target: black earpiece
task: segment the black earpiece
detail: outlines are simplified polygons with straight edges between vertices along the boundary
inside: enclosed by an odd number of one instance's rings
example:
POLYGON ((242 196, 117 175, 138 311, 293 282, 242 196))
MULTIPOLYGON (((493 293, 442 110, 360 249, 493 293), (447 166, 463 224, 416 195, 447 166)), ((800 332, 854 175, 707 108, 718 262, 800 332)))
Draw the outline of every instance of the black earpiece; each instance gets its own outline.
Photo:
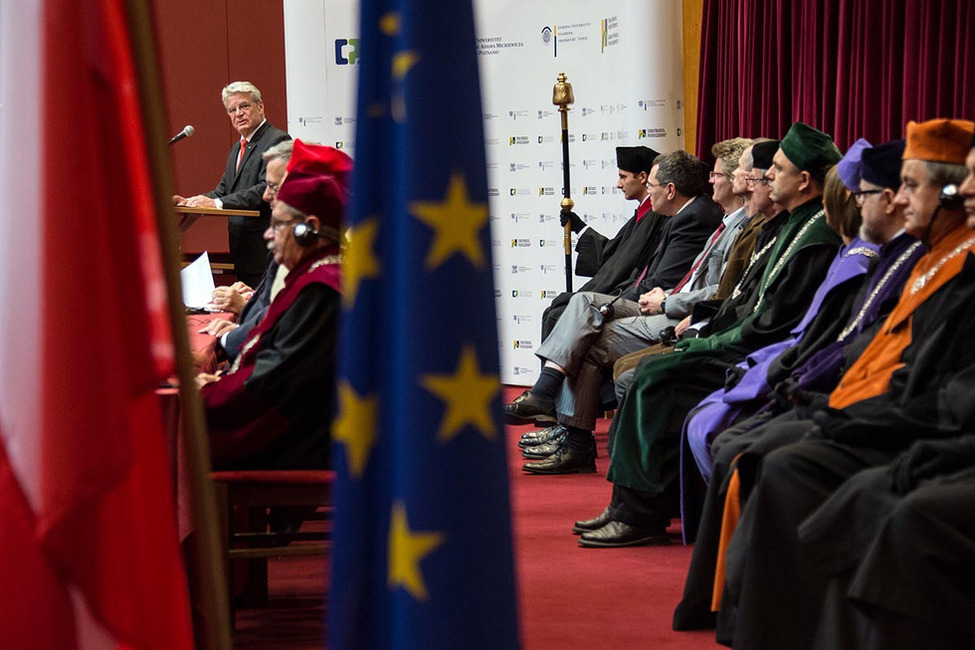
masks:
POLYGON ((311 227, 307 223, 303 222, 293 226, 293 236, 296 242, 302 246, 309 246, 313 244, 316 238, 322 236, 319 232, 311 227))
POLYGON ((959 194, 957 185, 953 184, 948 184, 943 187, 940 194, 940 207, 950 210, 961 209, 964 203, 964 198, 959 194))

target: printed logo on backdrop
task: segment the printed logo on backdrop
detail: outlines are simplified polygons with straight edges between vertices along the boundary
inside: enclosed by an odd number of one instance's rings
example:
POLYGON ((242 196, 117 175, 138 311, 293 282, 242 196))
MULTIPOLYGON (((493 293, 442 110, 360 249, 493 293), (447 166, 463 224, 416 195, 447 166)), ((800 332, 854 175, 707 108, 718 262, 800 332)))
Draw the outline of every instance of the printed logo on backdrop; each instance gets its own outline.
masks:
POLYGON ((532 216, 528 213, 511 213, 510 216, 513 223, 519 223, 523 221, 530 221, 532 216))
POLYGON ((530 239, 526 238, 511 238, 511 248, 530 248, 532 244, 530 239))
POLYGON ((546 119, 550 117, 554 114, 554 111, 548 110, 544 110, 540 109, 537 113, 537 118, 540 120, 546 119))
POLYGON ((620 36, 619 37, 618 16, 611 17, 601 20, 601 48, 600 52, 603 54, 608 47, 612 47, 619 44, 620 36))
POLYGON ((497 55, 505 51, 509 50, 513 51, 524 47, 523 41, 509 41, 505 40, 500 36, 490 36, 492 37, 476 38, 478 55, 497 55))
POLYGON ((539 223, 543 224, 547 222, 556 220, 556 215, 541 213, 539 215, 539 223))
POLYGON ((637 139, 652 138, 663 138, 667 136, 667 130, 664 128, 646 128, 637 130, 637 139))
POLYGON ((351 38, 349 39, 336 39, 334 43, 335 61, 337 65, 356 65, 359 61, 359 38, 351 38))
POLYGON ((547 47, 550 43, 552 45, 553 57, 558 57, 559 46, 566 47, 570 47, 590 40, 589 31, 592 26, 592 22, 584 22, 561 25, 557 25, 553 27, 545 26, 541 29, 542 44, 547 47))
POLYGON ((554 142, 554 136, 539 135, 537 139, 538 144, 548 144, 554 142))
POLYGON ((595 195, 600 194, 596 186, 584 186, 582 192, 583 196, 590 195, 595 195))
POLYGON ((544 274, 542 275, 547 275, 550 273, 563 273, 564 269, 554 264, 543 264, 539 266, 539 270, 544 274))
POLYGON ((547 161, 539 161, 538 164, 539 169, 543 171, 554 169, 554 161, 549 160, 547 161))
POLYGON ((548 26, 544 26, 541 31, 541 41, 544 46, 547 46, 551 44, 553 39, 553 32, 552 28, 548 26))
POLYGON ((516 120, 520 118, 524 119, 529 117, 529 110, 525 109, 514 109, 508 111, 508 115, 512 120, 516 120))
POLYGON ((533 193, 530 188, 515 188, 511 187, 513 188, 509 188, 509 196, 529 196, 533 193))
POLYGON ((355 117, 335 116, 334 121, 335 126, 339 126, 353 124, 355 123, 355 117))
POLYGON ((498 197, 502 194, 501 193, 499 189, 495 187, 489 187, 488 190, 488 196, 491 197, 498 197))
POLYGON ((524 273, 528 271, 530 267, 524 266, 515 265, 511 265, 511 274, 524 273))
POLYGON ((561 242, 553 239, 539 239, 539 247, 555 247, 561 244, 561 242))
POLYGON ((525 298, 532 298, 533 294, 533 291, 515 289, 511 291, 512 298, 524 299, 525 298))
POLYGON ((509 146, 518 145, 526 145, 530 144, 530 140, 528 136, 516 135, 509 137, 509 146))
POLYGON ((324 118, 321 116, 298 116, 298 122, 303 126, 318 125, 324 123, 324 118))
POLYGON ((515 366, 512 369, 512 374, 516 376, 533 376, 535 373, 535 371, 529 368, 515 366))
POLYGON ((527 169, 531 167, 531 165, 524 163, 509 163, 509 172, 519 172, 523 170, 527 169))
POLYGON ((515 323, 519 325, 526 324, 531 324, 533 321, 533 317, 530 315, 519 315, 517 314, 512 317, 515 323))
POLYGON ((499 239, 492 239, 492 240, 491 244, 493 248, 500 248, 502 244, 501 240, 499 239))
POLYGON ((541 290, 539 293, 539 299, 549 300, 553 299, 559 295, 561 291, 555 290, 541 290))
POLYGON ((533 341, 529 340, 517 340, 517 339, 513 341, 513 349, 524 349, 529 350, 533 349, 534 345, 533 341))
POLYGON ((639 107, 646 111, 650 108, 661 108, 666 106, 666 101, 663 99, 643 99, 638 101, 638 107, 639 107))
POLYGON ((543 186, 538 188, 538 196, 542 197, 547 196, 555 196, 555 188, 551 186, 543 186))

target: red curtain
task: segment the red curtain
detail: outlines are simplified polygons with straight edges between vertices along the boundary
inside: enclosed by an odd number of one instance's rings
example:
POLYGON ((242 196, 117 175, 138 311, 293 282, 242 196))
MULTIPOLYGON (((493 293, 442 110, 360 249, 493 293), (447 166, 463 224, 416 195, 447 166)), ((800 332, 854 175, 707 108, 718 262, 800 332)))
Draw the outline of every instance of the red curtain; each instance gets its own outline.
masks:
POLYGON ((831 134, 843 151, 860 136, 876 144, 902 136, 907 121, 944 117, 975 118, 975 12, 966 0, 704 0, 700 64, 697 154, 707 161, 712 143, 735 136, 780 138, 794 121, 801 120, 831 134))

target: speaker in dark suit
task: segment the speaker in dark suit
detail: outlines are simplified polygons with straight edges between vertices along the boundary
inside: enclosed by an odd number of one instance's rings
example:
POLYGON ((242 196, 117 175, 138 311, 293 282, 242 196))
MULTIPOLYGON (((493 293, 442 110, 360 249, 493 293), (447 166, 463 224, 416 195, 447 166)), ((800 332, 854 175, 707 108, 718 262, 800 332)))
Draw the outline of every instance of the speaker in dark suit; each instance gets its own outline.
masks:
POLYGON ((267 122, 260 91, 251 83, 239 80, 228 85, 222 91, 222 99, 232 125, 242 138, 231 147, 222 179, 214 190, 188 199, 176 196, 177 203, 197 207, 256 210, 260 212, 260 217, 228 217, 229 250, 237 278, 250 286, 257 286, 268 264, 268 252, 262 236, 270 220, 270 206, 262 198, 266 184, 266 162, 261 155, 277 143, 291 138, 288 134, 267 122))

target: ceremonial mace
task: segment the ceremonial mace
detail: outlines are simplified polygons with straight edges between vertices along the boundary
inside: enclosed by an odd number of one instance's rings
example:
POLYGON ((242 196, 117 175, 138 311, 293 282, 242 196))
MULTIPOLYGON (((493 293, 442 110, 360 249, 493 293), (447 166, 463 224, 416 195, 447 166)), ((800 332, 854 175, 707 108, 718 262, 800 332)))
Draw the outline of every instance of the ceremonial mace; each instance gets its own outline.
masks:
MULTIPOLYGON (((553 89, 553 104, 559 106, 558 110, 561 114, 563 177, 563 197, 560 204, 562 210, 572 210, 574 203, 570 196, 570 173, 569 150, 568 116, 569 106, 575 102, 571 84, 566 81, 567 75, 563 72, 558 74, 558 80, 553 89)), ((567 292, 572 293, 571 236, 571 220, 565 223, 563 241, 565 257, 566 287, 567 292)))

